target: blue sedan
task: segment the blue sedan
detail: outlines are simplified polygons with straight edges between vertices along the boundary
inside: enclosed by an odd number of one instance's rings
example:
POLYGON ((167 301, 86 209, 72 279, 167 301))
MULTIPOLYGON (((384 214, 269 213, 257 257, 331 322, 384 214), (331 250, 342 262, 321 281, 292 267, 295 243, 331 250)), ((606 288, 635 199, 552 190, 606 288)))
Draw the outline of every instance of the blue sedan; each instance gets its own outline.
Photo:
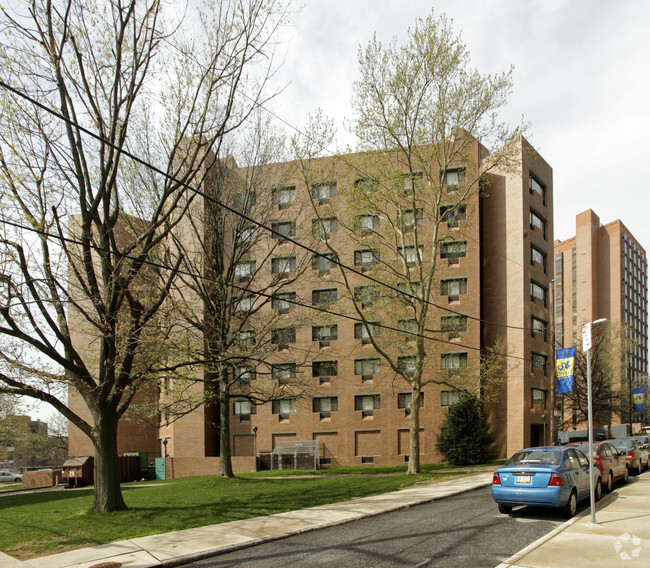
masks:
MULTIPOLYGON (((491 493, 502 514, 509 514, 514 506, 527 505, 561 508, 565 517, 570 518, 575 515, 578 502, 588 498, 590 489, 589 476, 589 464, 585 455, 571 447, 560 447, 553 446, 529 448, 519 451, 494 473, 491 493)), ((600 471, 594 467, 594 490, 595 500, 599 500, 602 493, 600 471)))

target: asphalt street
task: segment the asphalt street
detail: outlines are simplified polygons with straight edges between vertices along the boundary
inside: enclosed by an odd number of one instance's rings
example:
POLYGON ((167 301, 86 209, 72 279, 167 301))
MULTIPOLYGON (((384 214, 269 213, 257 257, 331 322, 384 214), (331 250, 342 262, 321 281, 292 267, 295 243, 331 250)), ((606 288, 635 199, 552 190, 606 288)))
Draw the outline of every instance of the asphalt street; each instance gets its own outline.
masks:
POLYGON ((356 568, 365 567, 437 567, 492 568, 565 521, 556 510, 524 508, 510 516, 499 514, 487 488, 397 511, 330 528, 306 533, 190 564, 191 568, 223 568, 227 567, 248 568, 267 568, 293 566, 356 568))

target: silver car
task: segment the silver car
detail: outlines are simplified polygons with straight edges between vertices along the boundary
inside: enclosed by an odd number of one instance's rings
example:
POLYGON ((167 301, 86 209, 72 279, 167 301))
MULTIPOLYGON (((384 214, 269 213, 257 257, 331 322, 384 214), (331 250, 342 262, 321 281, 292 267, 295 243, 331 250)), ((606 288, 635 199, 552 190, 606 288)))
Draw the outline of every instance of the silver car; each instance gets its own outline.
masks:
POLYGON ((22 482, 22 475, 18 474, 8 471, 4 470, 0 470, 0 482, 22 482))

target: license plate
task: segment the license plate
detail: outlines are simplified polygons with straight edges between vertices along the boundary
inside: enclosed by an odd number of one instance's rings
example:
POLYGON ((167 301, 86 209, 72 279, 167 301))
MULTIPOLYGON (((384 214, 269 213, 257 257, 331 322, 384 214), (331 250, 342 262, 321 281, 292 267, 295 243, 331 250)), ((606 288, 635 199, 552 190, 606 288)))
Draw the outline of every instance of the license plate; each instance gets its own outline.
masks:
POLYGON ((531 477, 529 476, 523 476, 519 475, 521 476, 516 476, 516 482, 519 483, 531 483, 531 477))

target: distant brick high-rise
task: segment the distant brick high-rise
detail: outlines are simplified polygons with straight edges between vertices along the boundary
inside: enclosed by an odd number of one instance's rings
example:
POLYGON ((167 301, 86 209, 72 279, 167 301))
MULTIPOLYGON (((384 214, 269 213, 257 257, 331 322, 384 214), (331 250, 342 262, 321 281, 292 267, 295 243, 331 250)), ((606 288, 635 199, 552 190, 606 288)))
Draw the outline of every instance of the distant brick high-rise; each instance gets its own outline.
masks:
MULTIPOLYGON (((619 219, 601 226, 599 217, 590 209, 576 216, 576 237, 554 243, 555 265, 555 321, 557 342, 559 346, 580 345, 583 324, 605 317, 612 325, 625 325, 627 337, 633 341, 634 346, 625 356, 618 380, 626 388, 647 387, 648 375, 648 272, 646 251, 619 219)), ((570 409, 565 409, 565 420, 571 423, 570 409)), ((644 418, 638 414, 632 417, 637 423, 644 418)), ((623 422, 629 422, 630 400, 627 416, 623 422)), ((577 429, 585 426, 576 424, 577 429)))
MULTIPOLYGON (((553 233, 553 196, 552 169, 522 137, 513 146, 514 154, 505 166, 489 167, 493 156, 477 140, 467 144, 465 155, 441 172, 431 163, 419 164, 428 176, 399 173, 399 161, 392 152, 353 154, 311 160, 309 186, 299 177, 296 163, 273 164, 268 187, 255 190, 271 193, 275 235, 261 235, 258 259, 254 253, 242 265, 238 276, 246 286, 250 274, 269 256, 269 276, 280 280, 287 274, 293 274, 296 245, 281 238, 285 234, 325 253, 322 236, 326 234, 342 263, 372 275, 379 257, 384 266, 383 278, 392 264, 431 253, 431 240, 422 239, 422 251, 382 239, 372 240, 372 234, 398 234, 389 225, 399 220, 399 230, 418 231, 428 238, 433 229, 428 210, 444 213, 436 254, 437 264, 427 334, 435 335, 423 376, 438 379, 424 386, 420 414, 420 449, 422 463, 441 460, 435 449, 435 436, 456 394, 452 385, 464 369, 479 369, 482 351, 498 345, 504 360, 498 385, 489 394, 478 379, 464 388, 486 397, 502 458, 525 446, 547 443, 551 440, 553 353, 550 334, 553 233), (371 183, 393 188, 407 199, 424 184, 443 184, 442 201, 404 209, 393 217, 364 213, 361 206, 348 200, 353 191, 372 191, 371 183), (374 173, 382 170, 382 160, 393 164, 392 178, 367 178, 360 174, 371 166, 374 173), (454 202, 453 195, 472 176, 478 185, 461 203, 454 202), (360 207, 351 224, 351 207, 360 207), (439 380, 447 376, 449 386, 439 380)), ((278 298, 266 308, 287 319, 287 328, 278 327, 275 351, 268 356, 269 377, 280 382, 301 375, 307 395, 255 405, 235 396, 230 407, 232 455, 251 464, 254 454, 273 450, 280 441, 319 440, 323 463, 332 465, 397 464, 406 462, 409 449, 410 387, 393 372, 367 339, 367 330, 355 318, 353 299, 367 298, 367 309, 378 323, 394 325, 407 332, 411 322, 398 319, 403 300, 396 291, 382 291, 382 311, 373 314, 373 291, 360 288, 368 282, 360 274, 350 274, 350 289, 343 286, 338 268, 317 257, 285 292, 301 304, 325 306, 331 313, 319 312, 278 298), (304 315, 300 320, 292 317, 295 310, 304 315)), ((173 423, 163 420, 157 434, 159 456, 166 452, 173 460, 174 476, 215 472, 219 445, 213 408, 203 407, 173 423)), ((408 357, 412 348, 407 335, 387 346, 391 353, 408 357)), ((233 369, 247 380, 262 380, 244 369, 233 369)), ((136 434, 135 422, 129 423, 129 436, 136 434)))

